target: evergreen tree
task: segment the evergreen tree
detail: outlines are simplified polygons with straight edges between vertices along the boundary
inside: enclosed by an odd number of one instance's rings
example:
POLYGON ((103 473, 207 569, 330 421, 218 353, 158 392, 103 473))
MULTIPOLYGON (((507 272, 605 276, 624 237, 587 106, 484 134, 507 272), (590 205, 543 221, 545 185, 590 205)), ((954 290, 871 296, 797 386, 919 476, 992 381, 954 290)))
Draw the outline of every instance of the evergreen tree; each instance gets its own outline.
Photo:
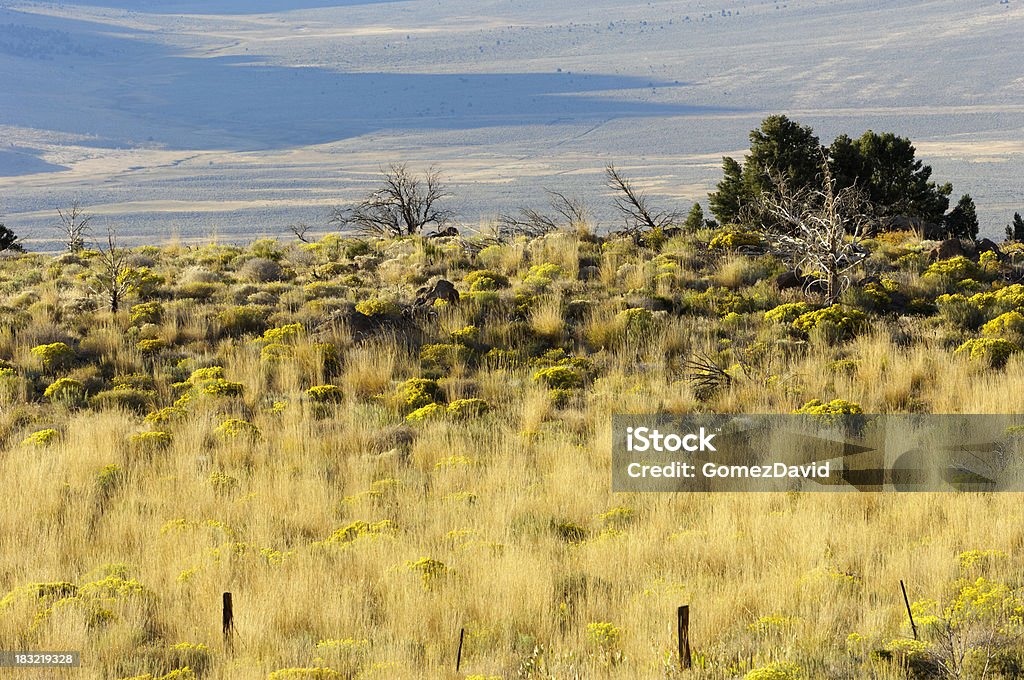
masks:
POLYGON ((717 190, 709 195, 709 207, 718 221, 723 224, 738 222, 740 209, 750 199, 743 181, 743 170, 741 165, 734 159, 730 157, 723 157, 723 179, 717 184, 717 190))
POLYGON ((743 178, 749 194, 754 197, 762 192, 775 189, 773 175, 782 175, 791 189, 796 191, 820 187, 819 175, 822 157, 822 146, 810 127, 802 125, 783 115, 772 115, 765 119, 759 128, 750 133, 750 152, 743 168, 743 178))
POLYGON ((829 150, 830 168, 840 187, 856 185, 865 191, 882 216, 903 216, 917 218, 926 222, 939 223, 949 206, 948 197, 952 189, 950 184, 937 185, 929 180, 933 170, 915 157, 916 150, 909 139, 889 133, 879 134, 869 130, 855 141, 843 134, 836 138, 829 150))
POLYGON ((11 250, 10 251, 24 252, 24 249, 18 241, 17 235, 2 223, 0 223, 0 252, 11 250))
POLYGON ((704 212, 699 202, 695 202, 687 216, 683 227, 690 232, 694 232, 705 227, 705 223, 704 212))
POLYGON ((1006 227, 1006 236, 1008 240, 1024 241, 1024 218, 1021 217, 1020 213, 1015 212, 1012 223, 1006 227))
POLYGON ((775 190, 775 178, 785 177, 788 185, 796 191, 817 186, 821 160, 822 146, 810 127, 801 125, 782 115, 773 115, 765 118, 760 127, 750 132, 750 150, 743 165, 729 157, 723 158, 723 179, 717 186, 717 190, 709 195, 709 207, 719 223, 735 223, 744 218, 755 221, 761 218, 757 215, 741 215, 742 207, 755 205, 757 197, 761 192, 775 190))
MULTIPOLYGON (((723 158, 723 177, 709 197, 710 210, 720 222, 762 222, 771 216, 757 212, 758 198, 763 192, 777 192, 776 181, 784 177, 787 188, 792 192, 815 191, 822 189, 821 163, 823 151, 828 159, 828 167, 838 190, 855 186, 866 194, 877 216, 882 218, 905 217, 924 223, 943 224, 953 186, 948 183, 940 185, 931 180, 932 168, 916 158, 916 151, 909 139, 890 133, 876 133, 869 130, 855 140, 845 135, 838 136, 828 149, 824 149, 810 127, 802 125, 782 115, 768 116, 750 135, 750 150, 743 164, 729 157, 723 158)), ((965 208, 953 215, 954 220, 962 218, 965 208)))
POLYGON ((976 240, 979 229, 975 205, 969 194, 963 194, 957 205, 944 219, 944 226, 947 237, 976 240))

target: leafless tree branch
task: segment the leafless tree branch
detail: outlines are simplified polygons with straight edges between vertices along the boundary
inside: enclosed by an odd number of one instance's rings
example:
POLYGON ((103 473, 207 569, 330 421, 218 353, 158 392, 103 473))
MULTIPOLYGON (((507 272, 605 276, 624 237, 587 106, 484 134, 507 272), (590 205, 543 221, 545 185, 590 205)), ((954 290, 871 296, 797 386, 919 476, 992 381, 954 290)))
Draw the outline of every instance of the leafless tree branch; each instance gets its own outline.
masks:
POLYGON ((57 226, 60 242, 71 253, 81 252, 85 247, 86 238, 90 235, 89 224, 93 216, 85 213, 77 198, 65 209, 57 208, 59 222, 57 226))
POLYGON ((568 196, 560 192, 547 190, 552 214, 546 214, 531 208, 521 208, 516 215, 504 214, 499 216, 497 232, 500 239, 507 240, 516 236, 537 237, 561 229, 574 229, 585 228, 589 221, 588 211, 582 199, 568 196))
POLYGON ((131 276, 131 269, 128 263, 129 251, 117 245, 117 235, 115 230, 108 226, 106 230, 106 244, 96 244, 99 255, 97 259, 100 266, 100 270, 93 288, 93 292, 102 296, 112 312, 116 313, 119 309, 123 300, 132 288, 134 282, 131 276))
POLYGON ((864 229, 871 221, 871 205, 862 191, 852 186, 838 190, 827 164, 823 163, 821 188, 792 190, 785 176, 774 177, 775 190, 761 193, 756 207, 767 218, 762 225, 762 231, 776 252, 789 257, 798 271, 808 277, 804 287, 821 289, 828 303, 833 304, 850 284, 849 272, 867 256, 867 251, 860 243, 864 229))
POLYGON ((307 232, 312 228, 304 222, 300 222, 288 225, 288 229, 300 241, 304 243, 308 243, 312 242, 306 237, 307 232))
POLYGON ((616 192, 613 201, 616 208, 624 217, 626 224, 626 231, 634 233, 647 230, 666 228, 681 221, 682 217, 680 213, 669 211, 660 211, 651 207, 645 194, 634 186, 632 182, 623 176, 613 165, 609 164, 605 169, 606 177, 606 186, 616 192))
POLYGON ((382 186, 369 194, 355 205, 348 207, 337 206, 331 210, 330 223, 354 228, 358 233, 365 235, 394 237, 419 233, 431 224, 440 230, 453 218, 453 212, 439 206, 440 201, 451 196, 445 188, 439 172, 432 167, 421 177, 416 175, 404 164, 391 164, 388 169, 383 169, 382 186))

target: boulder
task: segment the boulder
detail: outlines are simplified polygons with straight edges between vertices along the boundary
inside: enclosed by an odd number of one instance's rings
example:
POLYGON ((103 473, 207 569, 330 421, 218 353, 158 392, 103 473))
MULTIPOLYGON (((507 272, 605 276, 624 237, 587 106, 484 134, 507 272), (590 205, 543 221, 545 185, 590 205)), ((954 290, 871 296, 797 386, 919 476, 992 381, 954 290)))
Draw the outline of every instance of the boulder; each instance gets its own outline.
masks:
POLYGON ((794 271, 788 271, 778 275, 775 279, 775 285, 780 290, 796 288, 802 288, 806 282, 806 278, 794 271))
POLYGON ((672 302, 662 297, 629 297, 626 301, 629 308, 640 308, 648 310, 652 312, 667 311, 672 311, 672 302))
POLYGON ((960 256, 967 256, 967 252, 962 243, 959 239, 945 239, 932 248, 928 253, 928 261, 932 262, 949 259, 960 256))
POLYGON ((979 255, 984 252, 994 252, 1000 261, 1004 259, 1004 255, 996 243, 986 237, 976 242, 975 247, 978 254, 979 255))
POLYGON ((461 235, 459 231, 455 226, 451 226, 436 231, 427 235, 427 238, 457 237, 461 235))
POLYGON ((459 303, 460 295, 452 282, 442 278, 431 284, 419 288, 416 293, 415 307, 423 307, 432 306, 436 300, 443 300, 451 304, 459 303))
POLYGON ((366 442, 366 452, 375 455, 385 455, 394 450, 400 450, 408 451, 416 436, 415 430, 404 424, 380 429, 366 442))

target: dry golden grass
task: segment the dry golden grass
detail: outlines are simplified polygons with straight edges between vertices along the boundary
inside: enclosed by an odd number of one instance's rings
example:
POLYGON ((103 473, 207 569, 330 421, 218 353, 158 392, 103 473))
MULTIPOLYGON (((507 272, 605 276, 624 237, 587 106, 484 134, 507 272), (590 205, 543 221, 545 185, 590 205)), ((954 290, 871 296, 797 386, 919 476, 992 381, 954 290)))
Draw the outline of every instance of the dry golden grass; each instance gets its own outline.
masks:
MULTIPOLYGON (((9 484, 0 504, 0 649, 81 649, 85 667, 69 677, 114 680, 191 668, 197 678, 253 680, 283 669, 329 667, 345 678, 741 678, 773 661, 797 664, 804 678, 912 678, 911 657, 887 650, 910 635, 898 583, 905 580, 912 600, 950 600, 959 579, 980 577, 1015 588, 1024 583, 1024 513, 1015 494, 612 494, 609 487, 612 413, 789 412, 811 399, 847 398, 868 412, 1017 413, 1024 411, 1024 362, 1017 352, 998 370, 951 352, 946 329, 934 318, 874 313, 858 335, 838 342, 823 333, 800 334, 764 319, 763 311, 797 298, 748 284, 758 263, 706 253, 707 261, 678 273, 695 287, 672 288, 672 311, 655 313, 634 336, 620 315, 628 295, 656 295, 654 252, 616 242, 606 249, 577 234, 560 234, 535 242, 492 247, 477 257, 452 244, 372 244, 372 254, 388 261, 382 284, 370 262, 339 255, 335 279, 346 295, 316 304, 343 311, 383 290, 406 307, 419 281, 402 281, 409 262, 443 272, 457 283, 472 267, 499 270, 513 277, 513 288, 416 315, 377 318, 376 330, 360 336, 343 321, 318 336, 305 329, 276 342, 257 332, 224 338, 214 316, 235 298, 233 275, 248 253, 229 246, 149 252, 164 280, 164 315, 154 331, 169 347, 149 356, 137 348, 139 329, 126 312, 55 313, 75 291, 58 268, 36 283, 19 279, 32 257, 0 265, 1 314, 0 373, 0 475, 9 484), (135 372, 155 378, 145 410, 51 405, 41 391, 61 374, 89 377, 89 394, 110 389, 112 378, 135 372), (482 398, 490 408, 480 416, 419 417, 405 390, 410 378, 438 379, 436 402, 482 398), (176 274, 200 262, 223 276, 210 302, 175 301, 176 274), (684 363, 697 351, 709 352, 731 372, 733 382, 710 394, 697 394, 684 363), (675 655, 675 610, 689 603, 696 668, 683 673, 675 655), (74 344, 75 364, 47 369, 30 348, 60 338, 74 344), (584 383, 558 393, 534 378, 539 367, 575 366, 584 383), (539 291, 521 283, 531 265, 556 263, 566 275, 539 291), (237 615, 233 648, 220 637, 221 593, 232 592, 237 615), (582 256, 602 262, 597 281, 575 279, 582 256), (222 366, 224 384, 209 385, 194 370, 222 366), (319 400, 310 388, 330 384, 340 387, 339 401, 319 400), (142 419, 190 394, 166 422, 142 419), (461 628, 466 630, 462 672, 454 673, 455 645, 461 628), (57 431, 45 446, 21 442, 46 427, 57 431), (167 432, 166 443, 132 437, 145 432, 167 432), (469 326, 479 327, 478 340, 453 340, 469 326), (984 551, 981 566, 964 564, 969 551, 984 551), (574 318, 568 311, 573 300, 590 304, 574 318), (426 360, 421 349, 450 347, 426 360)), ((318 319, 301 290, 311 274, 297 265, 294 281, 264 285, 279 301, 262 309, 267 329, 318 319)), ((704 251, 694 238, 665 244, 682 261, 704 251)), ((1008 665, 1021 650, 1004 648, 1008 665)))

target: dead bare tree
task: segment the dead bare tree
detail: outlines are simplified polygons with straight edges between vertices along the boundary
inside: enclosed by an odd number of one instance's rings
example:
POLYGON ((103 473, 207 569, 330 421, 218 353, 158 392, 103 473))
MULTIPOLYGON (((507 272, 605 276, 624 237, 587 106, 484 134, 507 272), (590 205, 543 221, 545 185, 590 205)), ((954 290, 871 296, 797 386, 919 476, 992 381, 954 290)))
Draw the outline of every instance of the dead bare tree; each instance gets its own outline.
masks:
POLYGON ((60 241, 67 251, 73 253, 78 253, 85 249, 86 238, 90 235, 89 224, 93 217, 85 213, 79 201, 75 199, 66 209, 57 208, 59 222, 57 226, 60 241))
POLYGON ((680 213, 671 211, 662 211, 651 207, 645 194, 634 186, 632 182, 623 176, 613 165, 609 164, 605 169, 607 187, 613 190, 616 194, 613 200, 615 206, 625 219, 627 232, 635 234, 645 230, 662 229, 681 222, 683 218, 680 213))
POLYGON ((116 231, 108 226, 106 244, 97 244, 99 266, 100 270, 96 278, 93 288, 94 293, 103 297, 111 312, 118 312, 124 299, 133 287, 132 270, 128 263, 130 251, 117 245, 117 238, 116 231))
POLYGON ((365 235, 394 237, 419 233, 431 224, 439 230, 445 227, 453 216, 453 212, 440 207, 439 203, 452 195, 446 189, 438 171, 433 168, 428 169, 422 177, 413 173, 406 164, 391 164, 387 169, 382 169, 383 177, 382 186, 351 207, 338 206, 331 210, 330 223, 354 228, 356 232, 365 235))
POLYGON ((854 186, 838 189, 826 161, 822 166, 821 188, 792 190, 785 177, 775 177, 776 191, 762 192, 754 209, 762 210, 767 219, 762 224, 762 231, 776 252, 790 258, 797 272, 805 277, 804 289, 816 288, 822 291, 827 303, 834 304, 851 282, 849 272, 867 256, 868 252, 860 243, 864 228, 872 222, 871 205, 863 191, 854 186))
POLYGON ((312 242, 305 236, 312 227, 304 222, 289 224, 288 228, 291 232, 300 241, 307 244, 312 242))
POLYGON ((537 237, 563 228, 571 230, 585 228, 589 220, 588 212, 582 200, 555 191, 547 190, 550 206, 553 214, 547 214, 531 208, 520 208, 516 215, 503 214, 498 217, 497 235, 499 239, 506 240, 519 236, 537 237))

